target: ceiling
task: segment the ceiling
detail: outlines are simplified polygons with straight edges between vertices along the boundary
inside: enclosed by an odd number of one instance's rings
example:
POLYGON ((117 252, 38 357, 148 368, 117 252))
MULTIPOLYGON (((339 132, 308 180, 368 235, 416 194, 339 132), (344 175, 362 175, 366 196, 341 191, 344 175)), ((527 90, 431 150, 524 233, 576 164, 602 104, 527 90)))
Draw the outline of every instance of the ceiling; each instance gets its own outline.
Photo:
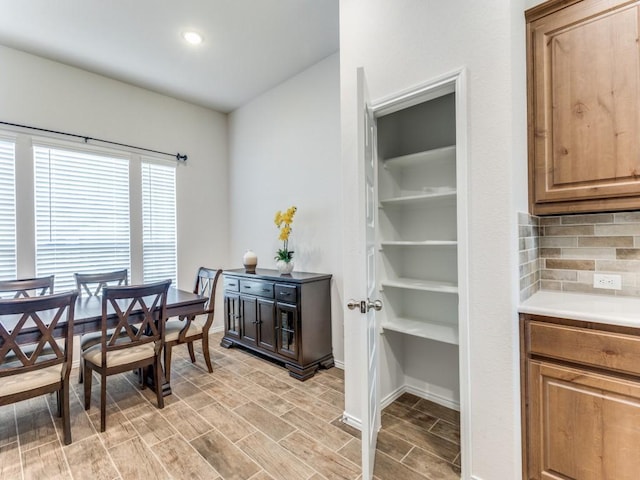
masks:
POLYGON ((0 44, 44 57, 220 111, 229 112, 339 50, 338 0, 18 0, 0 0, 0 44), (188 45, 180 35, 186 30, 194 30, 204 35, 204 42, 198 46, 188 45))

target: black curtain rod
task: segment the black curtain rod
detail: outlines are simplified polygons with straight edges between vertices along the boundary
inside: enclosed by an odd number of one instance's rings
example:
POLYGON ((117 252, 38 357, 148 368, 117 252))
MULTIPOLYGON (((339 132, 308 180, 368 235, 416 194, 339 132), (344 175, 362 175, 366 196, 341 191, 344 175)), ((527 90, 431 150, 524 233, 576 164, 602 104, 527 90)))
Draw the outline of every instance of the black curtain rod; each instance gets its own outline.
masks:
POLYGON ((1 124, 32 130, 77 138, 82 139, 86 143, 93 141, 129 148, 142 151, 150 152, 175 158, 178 161, 186 162, 187 158, 187 155, 178 153, 174 154, 130 145, 86 136, 41 128, 13 123, 0 121, 1 124))

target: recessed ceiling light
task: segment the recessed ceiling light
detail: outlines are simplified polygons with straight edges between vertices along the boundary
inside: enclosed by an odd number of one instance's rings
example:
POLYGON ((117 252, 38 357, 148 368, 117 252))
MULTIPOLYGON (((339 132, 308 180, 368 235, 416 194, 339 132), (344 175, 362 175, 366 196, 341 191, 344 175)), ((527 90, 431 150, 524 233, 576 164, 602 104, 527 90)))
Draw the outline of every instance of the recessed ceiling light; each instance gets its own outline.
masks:
POLYGON ((182 35, 185 40, 189 43, 193 45, 198 45, 202 43, 203 41, 203 36, 200 34, 194 31, 185 31, 182 35))

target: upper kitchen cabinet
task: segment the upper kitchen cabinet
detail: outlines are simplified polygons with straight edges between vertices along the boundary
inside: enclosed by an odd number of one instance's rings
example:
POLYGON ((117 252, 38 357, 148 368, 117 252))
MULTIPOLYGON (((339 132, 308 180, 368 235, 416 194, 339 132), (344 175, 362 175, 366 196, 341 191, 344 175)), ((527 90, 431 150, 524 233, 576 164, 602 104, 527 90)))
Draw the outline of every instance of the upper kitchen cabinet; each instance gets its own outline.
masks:
POLYGON ((551 0, 526 11, 527 43, 529 193, 530 209, 532 214, 552 214, 640 209, 640 97, 639 2, 614 0, 551 0))

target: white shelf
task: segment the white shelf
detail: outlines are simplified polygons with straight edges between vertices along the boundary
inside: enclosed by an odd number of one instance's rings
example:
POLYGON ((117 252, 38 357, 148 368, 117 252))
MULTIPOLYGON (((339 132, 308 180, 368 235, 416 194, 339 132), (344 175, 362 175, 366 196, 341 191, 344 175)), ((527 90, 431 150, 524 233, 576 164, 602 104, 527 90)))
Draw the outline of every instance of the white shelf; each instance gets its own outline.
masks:
POLYGON ((450 282, 443 282, 405 278, 398 278, 394 280, 384 280, 380 283, 382 288, 387 287, 425 291, 456 294, 458 293, 458 289, 457 284, 450 282))
POLYGON ((381 325, 383 329, 399 332, 401 333, 434 340, 450 344, 458 345, 458 329, 457 325, 433 321, 404 318, 396 318, 381 325))
POLYGON ((423 193, 424 194, 411 195, 380 200, 381 207, 413 204, 426 202, 440 200, 455 200, 457 191, 454 189, 440 190, 442 191, 423 193))
POLYGON ((408 246, 457 246, 458 242, 455 240, 426 240, 422 241, 381 241, 381 247, 392 246, 401 246, 399 247, 408 246))
POLYGON ((454 163, 456 158, 455 153, 456 147, 454 145, 425 151, 407 155, 389 158, 384 160, 384 167, 392 167, 405 168, 429 162, 441 160, 450 160, 454 163))

